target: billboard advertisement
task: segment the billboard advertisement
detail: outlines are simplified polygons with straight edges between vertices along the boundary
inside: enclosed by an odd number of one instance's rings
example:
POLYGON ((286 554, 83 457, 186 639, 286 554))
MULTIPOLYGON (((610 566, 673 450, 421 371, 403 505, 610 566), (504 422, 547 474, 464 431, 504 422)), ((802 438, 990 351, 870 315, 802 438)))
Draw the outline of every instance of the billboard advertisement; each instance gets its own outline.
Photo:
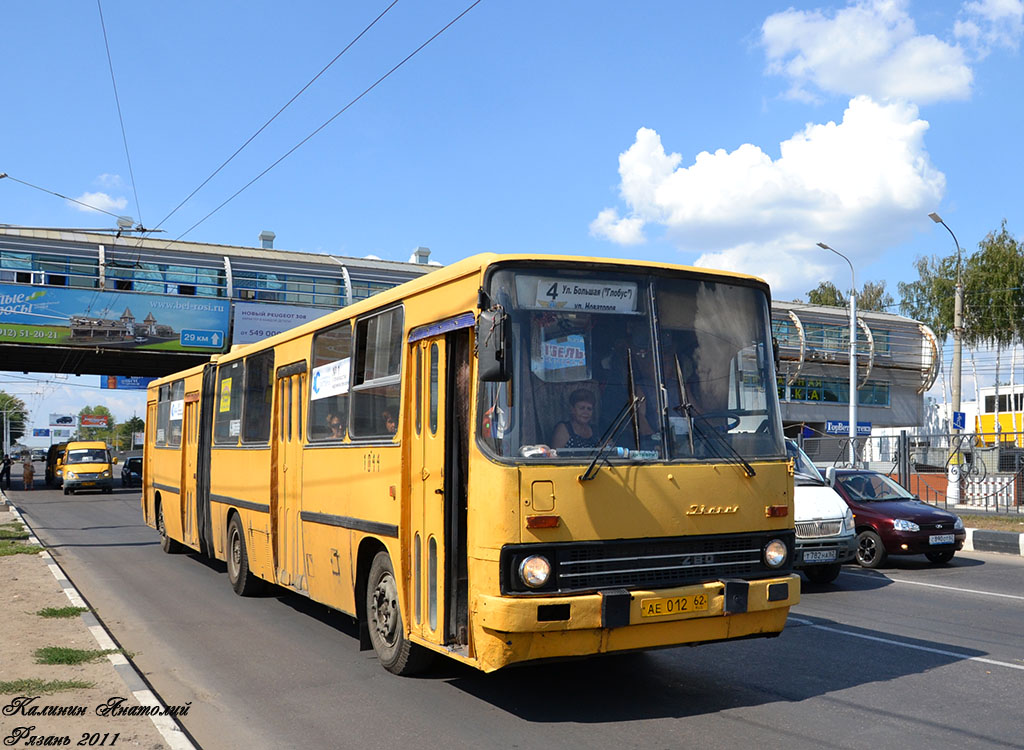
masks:
POLYGON ((33 437, 50 437, 50 429, 46 428, 34 428, 32 434, 33 437))
POLYGON ((256 342, 282 332, 319 317, 331 311, 329 310, 297 306, 234 302, 234 321, 232 337, 232 344, 244 344, 256 342))
POLYGON ((145 390, 150 382, 157 379, 153 377, 123 376, 109 375, 111 376, 100 376, 100 389, 133 390, 145 390))
POLYGON ((73 430, 69 429, 53 429, 50 431, 53 438, 62 439, 66 439, 72 437, 73 430))
POLYGON ((80 427, 106 427, 108 423, 108 418, 104 415, 82 415, 80 418, 80 427))
POLYGON ((76 422, 76 416, 69 414, 49 414, 49 426, 74 426, 76 422))
POLYGON ((217 352, 225 349, 230 310, 228 300, 56 287, 27 287, 23 285, 0 284, 0 342, 40 345, 80 346, 167 351, 217 352))

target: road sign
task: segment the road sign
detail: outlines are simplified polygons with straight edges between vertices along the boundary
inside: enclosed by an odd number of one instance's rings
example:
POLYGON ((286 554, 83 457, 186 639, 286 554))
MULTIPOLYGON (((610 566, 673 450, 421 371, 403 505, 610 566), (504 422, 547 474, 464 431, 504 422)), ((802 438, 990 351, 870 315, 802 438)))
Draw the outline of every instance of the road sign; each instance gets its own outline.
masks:
POLYGON ((223 346, 224 338, 223 331, 213 330, 185 329, 180 332, 180 345, 190 347, 202 347, 219 349, 223 346))
POLYGON ((966 412, 953 411, 952 416, 952 427, 956 430, 962 430, 966 429, 966 412))
MULTIPOLYGON (((849 434, 849 420, 826 420, 825 430, 826 434, 848 436, 849 434)), ((856 433, 858 437, 869 437, 871 434, 872 423, 868 422, 858 422, 856 433)))

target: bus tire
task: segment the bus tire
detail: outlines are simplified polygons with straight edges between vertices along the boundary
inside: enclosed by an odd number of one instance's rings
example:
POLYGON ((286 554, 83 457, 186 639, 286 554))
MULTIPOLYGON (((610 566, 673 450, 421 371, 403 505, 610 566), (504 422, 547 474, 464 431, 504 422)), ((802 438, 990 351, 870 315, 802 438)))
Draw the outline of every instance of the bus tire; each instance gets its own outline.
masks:
POLYGON ((167 535, 162 504, 158 502, 157 509, 157 528, 160 538, 160 544, 161 548, 165 553, 174 554, 180 552, 182 548, 181 544, 167 535))
POLYGON ((398 592, 393 567, 387 551, 378 551, 372 562, 366 586, 366 613, 369 635, 372 646, 384 668, 397 675, 408 676, 422 671, 429 666, 433 653, 411 642, 406 638, 398 598, 398 592))
POLYGON ((248 562, 244 531, 238 515, 234 515, 229 523, 228 532, 227 569, 230 583, 235 593, 241 596, 256 596, 264 590, 264 582, 251 573, 248 562))

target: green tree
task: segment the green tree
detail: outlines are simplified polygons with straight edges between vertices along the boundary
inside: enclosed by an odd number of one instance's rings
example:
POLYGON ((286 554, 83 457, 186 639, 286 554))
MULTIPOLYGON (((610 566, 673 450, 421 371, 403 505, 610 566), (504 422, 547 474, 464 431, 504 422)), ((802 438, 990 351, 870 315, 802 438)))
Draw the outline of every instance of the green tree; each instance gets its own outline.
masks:
POLYGON ((877 282, 866 282, 858 296, 857 303, 858 310, 863 311, 885 312, 894 305, 894 300, 891 294, 886 291, 886 283, 884 280, 877 282))
POLYGON ((136 416, 134 416, 116 427, 115 445, 124 450, 131 450, 133 446, 132 442, 134 433, 140 433, 144 431, 144 421, 136 416))
POLYGON ((934 331, 940 341, 944 341, 947 334, 953 330, 955 289, 957 273, 957 255, 944 256, 918 257, 914 264, 918 274, 918 280, 911 282, 900 282, 897 287, 900 298, 900 310, 904 315, 922 322, 934 331))
POLYGON ((101 440, 113 444, 116 428, 116 421, 107 407, 99 405, 97 406, 87 406, 82 408, 79 413, 79 440, 101 440), (87 416, 106 417, 107 422, 106 426, 98 427, 82 426, 82 418, 87 416))
MULTIPOLYGON (((25 434, 27 421, 29 413, 25 404, 22 400, 3 391, 0 391, 0 411, 6 418, 10 428, 9 438, 11 443, 15 442, 25 434)), ((0 430, 3 429, 3 422, 0 420, 0 430)))
POLYGON ((810 290, 807 294, 809 304, 816 305, 838 307, 844 307, 846 303, 842 292, 830 281, 823 281, 814 289, 810 290))

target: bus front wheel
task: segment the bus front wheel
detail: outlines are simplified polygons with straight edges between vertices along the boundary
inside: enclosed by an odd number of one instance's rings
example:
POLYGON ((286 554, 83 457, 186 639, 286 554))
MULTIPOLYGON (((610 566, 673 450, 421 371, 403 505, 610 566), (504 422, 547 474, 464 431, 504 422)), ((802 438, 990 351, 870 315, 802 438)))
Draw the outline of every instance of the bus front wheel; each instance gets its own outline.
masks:
POLYGON ((398 591, 392 564, 387 551, 379 551, 373 559, 368 577, 366 593, 366 614, 370 640, 375 652, 384 668, 397 675, 411 675, 421 671, 428 666, 432 658, 431 652, 411 642, 406 638, 398 599, 398 591))
POLYGON ((263 589, 263 581, 251 573, 249 566, 243 529, 239 518, 236 514, 231 520, 228 531, 227 565, 229 580, 235 593, 241 596, 253 596, 259 594, 263 589))

